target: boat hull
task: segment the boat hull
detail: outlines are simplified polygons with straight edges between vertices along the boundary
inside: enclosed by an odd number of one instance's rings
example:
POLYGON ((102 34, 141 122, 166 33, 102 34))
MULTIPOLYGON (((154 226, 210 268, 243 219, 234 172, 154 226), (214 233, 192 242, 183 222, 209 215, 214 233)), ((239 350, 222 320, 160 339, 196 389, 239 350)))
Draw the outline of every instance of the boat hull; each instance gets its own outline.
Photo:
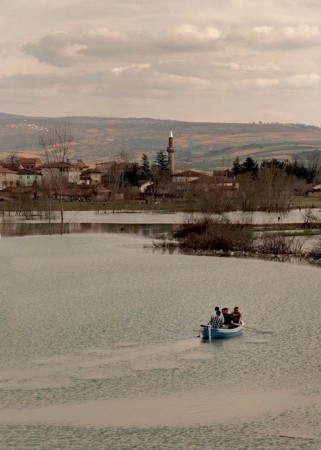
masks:
POLYGON ((204 327, 201 327, 201 336, 206 339, 209 339, 209 330, 211 333, 211 339, 222 339, 231 338, 239 336, 243 333, 243 326, 238 327, 229 329, 230 328, 221 328, 217 329, 213 328, 210 328, 206 326, 202 326, 204 327))

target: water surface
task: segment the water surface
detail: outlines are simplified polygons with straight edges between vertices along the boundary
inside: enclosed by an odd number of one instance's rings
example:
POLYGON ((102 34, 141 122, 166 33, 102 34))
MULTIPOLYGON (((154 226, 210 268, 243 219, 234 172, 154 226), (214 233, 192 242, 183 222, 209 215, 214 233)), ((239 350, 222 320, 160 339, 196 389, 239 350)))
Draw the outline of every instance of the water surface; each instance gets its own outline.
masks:
POLYGON ((151 240, 139 235, 109 233, 14 238, 0 240, 1 296, 1 321, 0 334, 1 356, 0 384, 1 390, 1 449, 38 449, 221 448, 300 448, 317 449, 321 447, 321 359, 319 352, 321 337, 319 314, 321 283, 320 269, 283 263, 247 260, 188 256, 154 252, 148 246, 151 240), (227 341, 202 342, 198 337, 199 324, 205 322, 216 304, 231 307, 238 306, 243 311, 248 328, 243 336, 227 341))

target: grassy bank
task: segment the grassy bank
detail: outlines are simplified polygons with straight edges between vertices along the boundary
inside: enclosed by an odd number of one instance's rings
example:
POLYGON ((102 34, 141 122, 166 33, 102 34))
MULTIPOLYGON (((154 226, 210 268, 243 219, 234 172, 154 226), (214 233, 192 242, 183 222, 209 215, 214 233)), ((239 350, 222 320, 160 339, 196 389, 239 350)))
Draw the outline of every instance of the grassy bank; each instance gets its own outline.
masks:
MULTIPOLYGON (((188 202, 181 199, 174 199, 162 198, 156 201, 151 200, 146 201, 130 201, 126 200, 122 201, 90 202, 67 201, 63 202, 63 207, 65 211, 97 211, 101 212, 116 211, 127 211, 166 212, 170 213, 179 212, 184 212, 188 213, 195 212, 202 212, 203 205, 200 199, 195 198, 193 202, 188 202)), ((34 201, 30 200, 26 201, 12 199, 0 202, 0 212, 9 211, 18 211, 44 209, 45 206, 39 201, 34 201)), ((291 205, 291 209, 301 209, 312 208, 321 209, 321 197, 298 196, 293 198, 291 205)), ((57 211, 61 208, 58 201, 52 201, 52 209, 57 211)), ((235 202, 233 206, 235 210, 242 210, 242 205, 235 202)))

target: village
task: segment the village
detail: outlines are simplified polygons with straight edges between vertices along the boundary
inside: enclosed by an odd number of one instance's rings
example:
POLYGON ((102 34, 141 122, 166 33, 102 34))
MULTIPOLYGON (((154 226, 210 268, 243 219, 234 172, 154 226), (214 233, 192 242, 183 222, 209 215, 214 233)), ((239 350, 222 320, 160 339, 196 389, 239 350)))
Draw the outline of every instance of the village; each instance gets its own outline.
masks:
POLYGON ((313 198, 308 205, 319 205, 321 197, 320 164, 315 167, 313 173, 296 162, 286 163, 275 160, 265 161, 259 166, 250 156, 241 163, 237 157, 232 168, 224 167, 216 168, 211 171, 203 171, 192 168, 177 170, 175 166, 175 151, 173 134, 170 130, 167 148, 158 152, 152 165, 144 153, 140 163, 127 160, 116 159, 89 164, 80 159, 72 161, 65 150, 54 153, 44 152, 44 161, 38 157, 23 156, 23 152, 13 155, 0 162, 0 200, 3 204, 2 210, 6 209, 5 204, 11 201, 10 209, 23 211, 28 203, 29 211, 37 203, 51 199, 73 204, 76 210, 79 203, 107 204, 117 202, 127 202, 133 205, 163 202, 179 204, 181 210, 198 210, 204 212, 224 213, 230 210, 240 209, 244 211, 260 210, 282 212, 289 210, 299 202, 293 203, 293 198, 313 198))
POLYGON ((12 156, 0 162, 0 201, 15 199, 37 200, 42 198, 50 192, 52 196, 62 197, 64 201, 90 201, 127 200, 146 201, 149 196, 158 197, 182 197, 187 184, 213 186, 221 188, 233 195, 238 191, 239 186, 229 169, 215 170, 211 173, 194 169, 180 170, 175 170, 174 150, 174 141, 172 131, 169 137, 167 152, 160 152, 162 161, 151 168, 144 154, 142 165, 135 162, 122 162, 115 160, 89 164, 79 159, 74 162, 69 159, 43 162, 39 157, 25 157, 21 154, 12 156))

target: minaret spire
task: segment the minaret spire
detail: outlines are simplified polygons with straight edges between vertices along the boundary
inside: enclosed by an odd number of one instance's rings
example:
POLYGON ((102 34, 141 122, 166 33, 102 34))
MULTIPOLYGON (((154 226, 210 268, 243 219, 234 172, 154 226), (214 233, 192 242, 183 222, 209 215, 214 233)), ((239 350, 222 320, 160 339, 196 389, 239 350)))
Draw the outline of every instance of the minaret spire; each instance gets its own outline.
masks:
POLYGON ((169 141, 167 149, 168 156, 168 160, 169 170, 172 175, 174 174, 175 168, 174 155, 175 151, 173 141, 173 133, 171 130, 169 136, 169 141))

